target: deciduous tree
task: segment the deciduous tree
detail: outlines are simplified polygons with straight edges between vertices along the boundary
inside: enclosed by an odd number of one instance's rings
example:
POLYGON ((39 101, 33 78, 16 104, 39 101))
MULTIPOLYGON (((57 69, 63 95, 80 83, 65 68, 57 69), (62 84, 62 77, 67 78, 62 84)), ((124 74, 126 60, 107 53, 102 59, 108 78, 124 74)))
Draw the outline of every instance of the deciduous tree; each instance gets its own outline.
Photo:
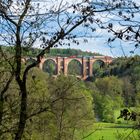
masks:
MULTIPOLYGON (((79 32, 81 28, 90 28, 94 33, 95 29, 94 26, 97 25, 103 29, 101 18, 96 14, 100 13, 104 13, 105 15, 112 14, 113 10, 124 8, 121 10, 125 10, 129 8, 133 8, 137 10, 137 6, 128 2, 121 0, 115 0, 109 1, 111 0, 101 1, 102 0, 94 1, 86 1, 88 0, 78 2, 75 4, 68 3, 62 0, 61 1, 55 0, 52 3, 41 1, 38 2, 33 0, 0 0, 0 35, 1 45, 7 46, 11 46, 14 48, 13 55, 13 62, 9 63, 10 67, 11 67, 12 71, 10 75, 14 77, 18 86, 19 90, 19 103, 20 107, 19 112, 19 118, 17 122, 16 129, 14 133, 13 139, 17 140, 21 140, 23 133, 25 129, 28 115, 27 113, 28 107, 27 103, 28 99, 27 80, 29 70, 34 67, 40 63, 41 56, 42 58, 46 52, 50 50, 50 48, 55 47, 59 44, 59 45, 63 45, 63 40, 66 39, 72 41, 78 45, 80 43, 76 39, 76 35, 81 37, 85 36, 85 32, 79 32), (32 46, 34 46, 39 42, 42 49, 36 57, 36 61, 29 65, 22 67, 22 61, 21 61, 24 51, 29 51, 32 46)), ((3 94, 1 91, 1 103, 4 104, 4 95, 6 90, 5 89, 3 94)), ((8 89, 11 78, 8 79, 6 83, 4 88, 8 89)), ((121 38, 122 34, 121 31, 116 35, 121 38)), ((109 29, 112 29, 112 24, 109 24, 109 29)), ((6 56, 6 61, 9 62, 9 60, 6 56)), ((137 34, 136 39, 140 36, 137 34)), ((127 29, 125 32, 129 30, 127 29)), ((3 116, 0 117, 3 118, 3 116)))

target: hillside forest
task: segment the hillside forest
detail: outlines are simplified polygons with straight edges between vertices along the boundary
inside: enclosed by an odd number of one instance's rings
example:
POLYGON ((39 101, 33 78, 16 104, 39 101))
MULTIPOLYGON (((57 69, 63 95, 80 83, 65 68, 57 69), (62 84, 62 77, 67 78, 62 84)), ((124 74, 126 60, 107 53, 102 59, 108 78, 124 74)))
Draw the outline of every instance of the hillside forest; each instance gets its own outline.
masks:
MULTIPOLYGON (((27 80, 28 98, 27 122, 25 131, 22 139, 25 140, 83 140, 81 139, 90 140, 129 140, 140 140, 140 134, 139 130, 140 120, 140 56, 137 55, 132 57, 125 57, 115 58, 111 64, 107 65, 102 65, 99 61, 92 66, 94 67, 93 76, 84 81, 76 78, 76 75, 80 75, 80 64, 76 61, 72 61, 69 67, 69 76, 65 76, 61 74, 56 78, 52 77, 55 73, 55 69, 53 62, 49 61, 42 72, 37 66, 29 71, 29 75, 27 80), (102 132, 100 125, 107 127, 112 127, 115 129, 113 137, 106 138, 106 137, 102 132), (117 127, 127 129, 125 133, 117 131, 117 127), (98 131, 98 137, 96 131, 98 131)), ((4 101, 0 105, 0 126, 0 139, 7 140, 11 140, 14 136, 14 132, 16 131, 17 127, 19 112, 19 89, 14 78, 8 88, 8 89, 4 96, 4 101)), ((57 53, 61 56, 68 56, 72 55, 81 56, 88 56, 101 55, 88 52, 82 52, 81 50, 67 49, 53 49, 45 56, 55 56, 57 53)), ((0 86, 2 90, 6 83, 5 82, 9 77, 10 69, 9 62, 2 58, 0 61, 0 86)), ((6 48, 4 52, 11 56, 12 52, 12 48, 6 48)), ((30 56, 34 57, 34 53, 39 50, 29 51, 30 56)), ((25 65, 23 62, 22 66, 24 70, 25 65)), ((29 57, 25 50, 25 56, 29 57)), ((108 132, 109 137, 111 132, 111 131, 108 132)))

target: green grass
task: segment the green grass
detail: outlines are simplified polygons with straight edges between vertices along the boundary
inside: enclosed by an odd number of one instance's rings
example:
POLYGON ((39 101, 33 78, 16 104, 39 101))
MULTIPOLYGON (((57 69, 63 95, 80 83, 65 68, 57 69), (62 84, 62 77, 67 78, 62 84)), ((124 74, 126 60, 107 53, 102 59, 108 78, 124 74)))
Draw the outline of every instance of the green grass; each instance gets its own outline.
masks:
POLYGON ((87 134, 85 134, 85 136, 89 134, 93 131, 95 130, 95 132, 86 138, 84 139, 87 140, 139 140, 139 138, 137 138, 137 134, 138 130, 136 130, 133 132, 132 133, 133 129, 129 127, 131 127, 131 126, 127 124, 121 124, 105 123, 96 123, 96 126, 95 124, 94 129, 87 134))
POLYGON ((121 134, 121 138, 122 136, 124 140, 125 136, 127 137, 131 132, 133 130, 129 129, 126 129, 128 130, 121 128, 105 128, 107 129, 98 130, 93 134, 87 138, 85 139, 88 140, 118 140, 116 139, 120 140, 121 139, 116 137, 119 137, 121 134))
MULTIPOLYGON (((118 118, 120 114, 120 110, 114 110, 114 113, 115 123, 105 123, 101 122, 95 123, 92 130, 88 131, 88 133, 86 132, 84 135, 85 136, 89 135, 87 138, 83 139, 86 140, 140 140, 140 137, 138 139, 138 134, 140 135, 140 130, 137 130, 133 131, 132 126, 136 125, 134 121, 127 121, 123 119, 116 119, 118 118), (90 134, 91 134, 90 136, 89 134, 90 134), (95 133, 92 133, 93 132, 95 133)), ((83 133, 81 134, 83 137, 83 133)), ((131 109, 133 110, 132 107, 131 109)))

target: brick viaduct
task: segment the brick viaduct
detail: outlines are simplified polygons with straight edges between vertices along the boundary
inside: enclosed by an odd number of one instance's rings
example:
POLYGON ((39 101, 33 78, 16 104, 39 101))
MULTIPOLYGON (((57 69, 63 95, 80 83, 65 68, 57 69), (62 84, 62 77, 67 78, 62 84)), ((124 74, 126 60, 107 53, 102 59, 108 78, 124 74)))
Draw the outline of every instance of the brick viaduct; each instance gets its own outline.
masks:
POLYGON ((85 78, 93 76, 93 63, 96 61, 101 61, 105 64, 107 64, 111 63, 113 59, 111 57, 107 56, 102 56, 86 57, 80 57, 73 56, 69 57, 53 57, 41 58, 41 61, 39 65, 39 68, 43 70, 43 66, 44 64, 47 60, 51 60, 54 61, 54 62, 56 66, 56 75, 59 75, 61 71, 65 75, 69 74, 68 73, 68 67, 69 63, 73 60, 78 60, 76 61, 80 62, 82 69, 82 75, 80 76, 76 76, 82 79, 87 79, 85 78))

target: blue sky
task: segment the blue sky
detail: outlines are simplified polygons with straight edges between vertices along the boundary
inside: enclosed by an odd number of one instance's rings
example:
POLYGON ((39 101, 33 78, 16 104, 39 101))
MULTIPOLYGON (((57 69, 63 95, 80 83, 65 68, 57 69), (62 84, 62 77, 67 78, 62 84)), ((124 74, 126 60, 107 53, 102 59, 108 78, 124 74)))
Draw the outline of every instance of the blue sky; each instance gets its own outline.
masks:
MULTIPOLYGON (((77 45, 73 43, 72 42, 70 46, 58 46, 61 48, 69 48, 80 49, 84 51, 94 52, 96 53, 100 53, 104 55, 115 57, 126 56, 136 55, 136 54, 140 55, 140 47, 135 50, 135 44, 134 42, 130 42, 119 40, 121 39, 116 39, 115 41, 111 43, 111 47, 109 46, 107 42, 108 42, 108 38, 113 37, 112 33, 108 33, 107 30, 103 30, 97 27, 96 32, 92 33, 93 38, 88 38, 84 37, 89 41, 86 43, 84 42, 84 38, 80 38, 76 39, 78 40, 80 44, 78 45, 77 45), (133 53, 129 53, 133 51, 135 52, 133 53)), ((117 26, 114 28, 117 28, 118 25, 114 22, 114 26, 117 26)), ((79 32, 81 32, 83 31, 80 31, 78 28, 79 32)))
MULTIPOLYGON (((113 35, 110 33, 109 35, 108 32, 105 30, 101 30, 99 27, 93 35, 95 37, 88 39, 88 43, 84 43, 83 38, 78 38, 80 44, 78 45, 77 45, 73 43, 72 42, 70 46, 59 46, 59 48, 69 48, 80 49, 84 51, 88 51, 92 52, 101 53, 101 54, 115 57, 124 56, 124 53, 127 56, 135 55, 135 54, 139 54, 140 56, 140 48, 136 50, 134 54, 133 54, 129 52, 132 51, 133 51, 135 47, 134 48, 135 44, 134 43, 126 42, 120 41, 122 40, 117 40, 112 43, 112 48, 109 47, 107 43, 108 38, 113 35)), ((100 18, 102 17, 102 21, 105 22, 107 22, 111 20, 111 19, 115 20, 113 19, 117 20, 117 18, 113 16, 109 16, 108 20, 106 17, 106 13, 102 13, 99 15, 95 15, 100 18)), ((72 0, 63 0, 63 4, 69 3, 69 4, 81 2, 83 0, 76 0, 78 1, 72 0)), ((74 34, 83 34, 83 29, 79 28, 74 31, 74 34)), ((60 5, 61 0, 50 0, 53 1, 52 4, 57 2, 56 7, 60 5)), ((118 21, 113 21, 115 28, 120 28, 120 27, 117 22, 118 21)), ((55 30, 54 24, 51 23, 50 29, 52 30, 53 29, 55 30)), ((132 0, 139 4, 140 4, 140 0, 132 0)), ((140 14, 138 12, 138 16, 136 18, 137 20, 139 16, 140 18, 140 14)), ((49 2, 50 5, 50 1, 45 1, 49 2)), ((41 3, 42 5, 45 3, 41 3)), ((70 13, 73 11, 69 11, 70 13)), ((48 5, 48 3, 47 2, 47 7, 48 5)), ((88 0, 91 1, 93 0, 88 0)), ((44 12, 43 10, 42 12, 44 12)), ((50 6, 51 8, 51 5, 50 6)))
MULTIPOLYGON (((80 49, 84 51, 87 51, 101 53, 101 54, 110 56, 114 57, 127 56, 136 55, 136 54, 140 55, 140 47, 135 50, 135 43, 133 42, 125 42, 119 39, 118 39, 111 43, 111 46, 113 47, 108 46, 107 41, 109 37, 112 37, 112 34, 107 32, 106 30, 102 30, 99 28, 97 28, 95 33, 92 35, 95 36, 95 37, 88 39, 88 43, 84 43, 83 39, 82 38, 78 38, 78 39, 80 43, 78 46, 72 43, 70 47, 66 46, 60 47, 61 48, 69 48, 80 49), (129 53, 133 51, 135 52, 133 53, 129 53)), ((114 28, 119 30, 121 28, 117 20, 121 20, 117 17, 113 16, 109 16, 109 18, 106 18, 106 12, 105 14, 101 13, 101 15, 97 15, 95 16, 99 16, 100 19, 102 16, 102 21, 105 22, 112 22, 114 27, 114 28)), ((139 21, 140 19, 140 13, 136 13, 138 14, 132 19, 139 21)), ((139 6, 140 4, 140 0, 132 0, 135 1, 139 6)), ((126 23, 130 25, 132 24, 136 24, 131 22, 130 23, 126 23)), ((79 29, 79 34, 81 31, 82 34, 82 29, 80 32, 80 28, 79 29)), ((121 23, 127 24, 123 21, 121 23)))
POLYGON ((115 57, 117 57, 124 56, 125 53, 125 57, 126 56, 129 56, 137 54, 140 55, 140 48, 136 50, 134 54, 133 54, 129 52, 134 50, 134 48, 133 44, 132 44, 125 42, 119 40, 112 43, 112 48, 109 46, 108 46, 106 42, 107 42, 107 38, 106 37, 102 37, 100 38, 93 38, 88 40, 88 43, 83 43, 85 42, 81 39, 79 39, 80 44, 78 45, 72 44, 72 42, 70 47, 66 46, 60 47, 58 48, 69 48, 80 49, 84 51, 94 52, 103 54, 104 55, 115 57))
MULTIPOLYGON (((63 48, 71 48, 80 49, 84 51, 94 52, 103 54, 104 55, 112 56, 114 57, 125 56, 123 55, 129 56, 133 54, 129 52, 132 51, 135 49, 135 44, 132 42, 124 42, 120 40, 118 40, 114 41, 111 45, 112 47, 110 48, 107 43, 108 38, 113 36, 112 35, 112 34, 107 32, 106 30, 102 30, 99 28, 98 28, 95 30, 97 31, 91 34, 95 37, 89 38, 87 43, 84 43, 83 38, 80 38, 79 36, 78 40, 80 44, 78 45, 71 43, 71 46, 63 46, 63 48)), ((101 18, 102 16, 102 21, 105 22, 110 22, 113 18, 113 22, 114 28, 119 29, 120 27, 118 23, 114 19, 116 20, 117 19, 117 18, 113 16, 109 16, 109 18, 106 18, 106 13, 101 13, 99 16, 99 14, 95 16, 101 18)), ((49 0, 51 1, 45 0, 41 3, 41 7, 43 7, 45 1, 47 6, 50 9, 52 5, 49 5, 51 3, 53 4, 53 2, 52 1, 56 2, 56 0, 49 0)), ((73 33, 76 34, 83 34, 84 30, 86 33, 86 29, 79 28, 73 33)), ((79 2, 83 0, 76 0, 78 1, 72 0, 63 0, 63 2, 64 4, 69 3, 71 4, 75 2, 79 2)), ((55 25, 51 23, 51 26, 48 28, 52 31, 53 28, 55 31, 55 25)), ((140 55, 140 48, 138 48, 134 53, 133 55, 136 54, 140 55)), ((140 14, 139 12, 135 18, 135 19, 139 21, 140 19, 140 14)), ((56 7, 58 7, 60 3, 61 0, 57 0, 58 4, 56 4, 56 7)), ((138 3, 140 6, 140 0, 132 0, 138 3)), ((37 48, 37 44, 40 45, 40 42, 37 41, 36 46, 37 48)), ((15 9, 16 11, 14 12, 17 12, 16 8, 18 8, 17 6, 15 9)), ((43 11, 41 10, 42 13, 44 13, 44 9, 43 11)), ((88 33, 89 34, 90 34, 89 30, 88 33)), ((33 1, 36 2, 36 0, 33 1)), ((69 11, 70 13, 72 12, 70 11, 69 11)), ((95 26, 96 27, 94 24, 93 27, 95 26)), ((0 42, 1 44, 2 42, 2 41, 0 42)), ((91 1, 93 0, 88 0, 91 1)), ((45 8, 40 8, 43 9, 45 8)))

